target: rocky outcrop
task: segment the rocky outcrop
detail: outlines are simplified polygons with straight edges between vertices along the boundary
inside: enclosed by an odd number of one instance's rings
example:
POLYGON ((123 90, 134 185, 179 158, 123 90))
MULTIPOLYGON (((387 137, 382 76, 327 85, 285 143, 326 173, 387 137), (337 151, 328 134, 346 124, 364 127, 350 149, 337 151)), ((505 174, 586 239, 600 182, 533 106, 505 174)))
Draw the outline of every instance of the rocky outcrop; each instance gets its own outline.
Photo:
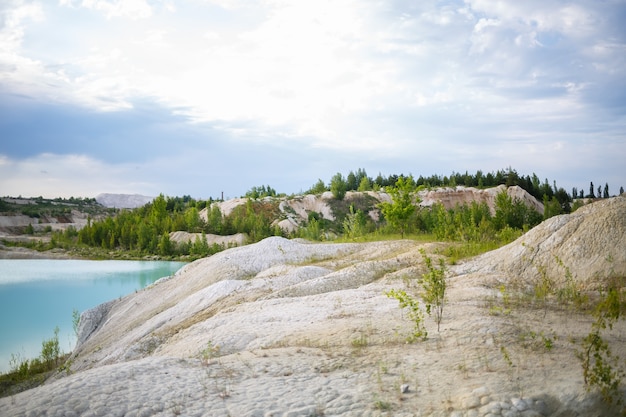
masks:
POLYGON ((192 233, 181 231, 178 231, 169 233, 169 237, 171 241, 178 243, 186 242, 193 243, 198 239, 206 239, 208 245, 216 244, 227 248, 236 246, 240 246, 246 243, 246 236, 242 233, 224 236, 211 234, 192 233))
POLYGON ((117 300, 111 300, 111 301, 101 304, 91 309, 87 310, 80 315, 79 325, 77 331, 77 341, 76 346, 79 347, 101 326, 105 323, 107 315, 117 300))
POLYGON ((89 214, 76 210, 72 210, 67 213, 62 215, 42 215, 38 217, 32 217, 21 214, 12 214, 0 215, 0 236, 10 239, 9 236, 21 236, 30 224, 35 232, 41 232, 48 228, 52 230, 64 230, 71 226, 79 230, 87 224, 89 214))
MULTIPOLYGON (((474 202, 487 204, 492 214, 495 214, 495 200, 498 193, 505 192, 513 198, 521 201, 529 207, 543 215, 543 205, 519 186, 506 187, 504 184, 494 188, 481 189, 470 187, 448 187, 425 190, 418 192, 421 207, 429 207, 438 202, 448 209, 474 202)), ((273 223, 288 233, 294 232, 308 222, 310 213, 315 213, 322 218, 332 221, 336 220, 332 208, 333 194, 328 191, 318 195, 307 195, 276 198, 266 197, 264 201, 277 201, 280 213, 280 217, 276 219, 273 223)), ((357 199, 361 199, 365 196, 371 200, 371 209, 368 214, 376 222, 380 217, 380 210, 377 203, 392 201, 390 195, 383 191, 351 192, 346 193, 344 199, 348 202, 357 199)), ((223 216, 229 215, 235 207, 245 204, 249 200, 244 198, 239 198, 220 202, 212 203, 219 208, 223 216)), ((208 217, 208 207, 198 213, 206 221, 208 217)))
POLYGON ((543 215, 543 204, 538 201, 519 186, 512 186, 507 188, 504 184, 497 187, 482 189, 461 186, 453 187, 447 187, 421 191, 418 195, 422 200, 420 205, 424 207, 430 206, 436 203, 441 203, 447 209, 453 208, 459 205, 465 205, 474 202, 487 204, 490 209, 492 215, 494 215, 496 210, 495 203, 496 196, 501 192, 505 192, 514 199, 520 200, 529 207, 543 215))
POLYGON ((512 243, 482 256, 462 267, 469 271, 474 267, 474 272, 481 274, 504 274, 503 280, 515 280, 528 283, 533 283, 540 279, 544 273, 557 283, 564 283, 570 275, 583 289, 602 288, 610 277, 626 277, 626 197, 621 196, 600 200, 582 207, 572 214, 556 216, 545 221, 512 243))
POLYGON ((127 209, 140 207, 154 200, 154 197, 147 196, 136 194, 120 194, 102 193, 95 197, 97 202, 105 207, 112 208, 125 208, 127 209))

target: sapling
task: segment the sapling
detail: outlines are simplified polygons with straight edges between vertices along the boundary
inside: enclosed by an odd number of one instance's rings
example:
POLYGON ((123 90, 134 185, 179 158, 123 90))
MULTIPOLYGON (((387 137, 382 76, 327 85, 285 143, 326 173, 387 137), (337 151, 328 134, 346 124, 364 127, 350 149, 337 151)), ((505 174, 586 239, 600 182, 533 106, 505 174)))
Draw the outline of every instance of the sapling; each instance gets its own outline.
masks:
POLYGON ((59 331, 58 325, 54 330, 54 337, 48 340, 43 340, 42 345, 41 358, 43 363, 50 367, 55 366, 61 354, 58 337, 59 331))
POLYGON ((437 330, 440 331, 440 325, 443 315, 445 302, 446 280, 446 265, 442 258, 439 259, 439 268, 435 267, 431 258, 426 255, 425 251, 421 248, 420 252, 425 262, 428 272, 422 275, 421 281, 424 291, 421 297, 425 300, 426 311, 430 316, 434 311, 435 320, 437 324, 437 330))
POLYGON ((78 337, 78 332, 80 321, 80 313, 78 310, 74 309, 73 308, 72 315, 72 323, 74 332, 77 337, 78 337))
POLYGON ((423 325, 423 315, 419 305, 419 301, 415 298, 408 294, 403 290, 392 289, 384 294, 393 299, 394 298, 399 301, 401 310, 407 308, 408 310, 409 317, 414 324, 414 329, 412 334, 407 339, 408 342, 413 342, 420 338, 424 341, 427 337, 427 332, 423 325))
POLYGON ((611 286, 603 294, 593 313, 596 320, 592 325, 591 331, 581 342, 582 351, 576 353, 582 365, 584 382, 588 389, 594 387, 598 388, 604 400, 609 404, 613 404, 622 407, 622 414, 626 415, 626 407, 622 398, 621 391, 622 380, 626 374, 619 364, 620 358, 612 352, 608 342, 602 336, 602 331, 606 329, 612 330, 613 324, 619 320, 626 307, 626 302, 623 298, 622 290, 616 286, 611 286))

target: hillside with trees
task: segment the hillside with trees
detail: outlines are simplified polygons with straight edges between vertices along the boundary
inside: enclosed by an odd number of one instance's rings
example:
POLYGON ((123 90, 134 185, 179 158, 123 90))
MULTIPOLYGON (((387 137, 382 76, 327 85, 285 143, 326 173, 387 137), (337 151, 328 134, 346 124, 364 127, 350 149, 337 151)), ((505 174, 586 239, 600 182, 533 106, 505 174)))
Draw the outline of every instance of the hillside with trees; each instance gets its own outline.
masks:
MULTIPOLYGON (((307 210, 305 221, 291 222, 293 227, 284 227, 286 220, 295 218, 292 202, 303 196, 279 194, 269 185, 253 186, 242 198, 241 203, 226 211, 222 211, 225 202, 196 200, 189 196, 177 197, 158 196, 151 202, 137 209, 100 211, 98 216, 90 216, 81 228, 71 226, 61 230, 46 230, 49 238, 19 243, 40 250, 59 248, 78 256, 106 258, 134 258, 157 257, 169 259, 194 259, 210 255, 225 249, 227 245, 209 244, 207 235, 226 236, 243 233, 250 244, 270 236, 297 237, 313 240, 368 240, 400 238, 443 240, 460 243, 465 255, 499 246, 509 242, 547 218, 575 210, 584 203, 584 198, 609 197, 608 184, 595 190, 592 182, 587 196, 574 187, 571 195, 554 181, 540 180, 536 174, 522 175, 509 168, 492 173, 453 173, 448 176, 433 175, 429 177, 397 175, 370 177, 362 168, 344 175, 338 172, 326 183, 320 179, 303 194, 323 197, 332 215, 324 215, 321 211, 307 210), (499 192, 495 198, 494 207, 475 201, 450 207, 435 203, 426 207, 420 205, 420 197, 425 191, 442 188, 488 190, 500 186, 503 190, 518 187, 543 204, 543 213, 505 192, 499 192), (171 240, 171 233, 181 231, 195 234, 195 240, 179 242, 171 240)), ((77 199, 75 203, 95 205, 93 201, 77 199)), ((3 199, 0 211, 6 211, 8 199, 3 199)), ((33 234, 32 226, 25 232, 33 234)))

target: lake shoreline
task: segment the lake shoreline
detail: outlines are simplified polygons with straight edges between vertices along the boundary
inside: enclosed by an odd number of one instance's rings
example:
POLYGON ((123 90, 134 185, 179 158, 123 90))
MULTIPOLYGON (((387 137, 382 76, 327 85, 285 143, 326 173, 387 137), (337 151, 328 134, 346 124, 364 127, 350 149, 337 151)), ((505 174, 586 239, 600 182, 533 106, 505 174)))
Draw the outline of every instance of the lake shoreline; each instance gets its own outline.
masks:
POLYGON ((8 247, 0 243, 0 259, 73 259, 80 260, 85 258, 77 256, 72 256, 63 250, 55 249, 43 252, 19 246, 12 247, 8 247))
POLYGON ((3 323, 3 334, 0 340, 0 372, 6 372, 12 369, 11 360, 13 353, 21 360, 39 357, 42 346, 42 340, 48 340, 57 326, 60 330, 59 338, 63 351, 70 352, 75 348, 75 330, 73 326, 74 311, 81 313, 105 303, 144 289, 160 279, 174 274, 186 263, 179 262, 161 261, 62 259, 40 259, 0 259, 0 316, 12 318, 3 323))

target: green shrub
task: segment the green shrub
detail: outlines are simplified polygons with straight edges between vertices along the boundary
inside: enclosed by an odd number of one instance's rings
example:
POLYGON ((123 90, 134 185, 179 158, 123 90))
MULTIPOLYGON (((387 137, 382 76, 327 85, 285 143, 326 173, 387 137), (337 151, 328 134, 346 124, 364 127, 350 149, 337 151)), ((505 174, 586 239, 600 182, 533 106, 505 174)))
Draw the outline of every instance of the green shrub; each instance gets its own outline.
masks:
POLYGON ((590 391, 593 387, 598 389, 604 400, 609 404, 622 408, 622 413, 626 416, 626 407, 621 391, 622 381, 626 373, 620 366, 620 358, 612 353, 609 343, 603 337, 603 330, 612 330, 614 323, 618 321, 626 310, 626 301, 621 289, 613 283, 603 292, 593 314, 596 320, 592 323, 591 332, 580 342, 581 350, 577 352, 577 357, 581 362, 585 384, 590 391))
POLYGON ((393 289, 385 293, 386 296, 398 300, 401 310, 408 309, 409 319, 413 322, 414 326, 413 331, 406 340, 411 343, 416 341, 419 339, 425 340, 427 337, 427 332, 423 325, 424 318, 417 299, 408 294, 403 290, 393 289))
POLYGON ((42 341, 41 359, 43 363, 51 367, 56 365, 61 354, 60 349, 58 336, 59 330, 58 325, 54 330, 54 334, 53 338, 46 340, 42 341))
POLYGON ((422 275, 421 282, 424 290, 422 296, 425 303, 427 314, 435 313, 434 314, 438 332, 440 331, 440 325, 443 315, 445 303, 446 281, 446 267, 444 259, 439 257, 439 268, 434 266, 431 258, 427 256, 424 250, 420 248, 420 253, 425 262, 428 272, 422 275))

